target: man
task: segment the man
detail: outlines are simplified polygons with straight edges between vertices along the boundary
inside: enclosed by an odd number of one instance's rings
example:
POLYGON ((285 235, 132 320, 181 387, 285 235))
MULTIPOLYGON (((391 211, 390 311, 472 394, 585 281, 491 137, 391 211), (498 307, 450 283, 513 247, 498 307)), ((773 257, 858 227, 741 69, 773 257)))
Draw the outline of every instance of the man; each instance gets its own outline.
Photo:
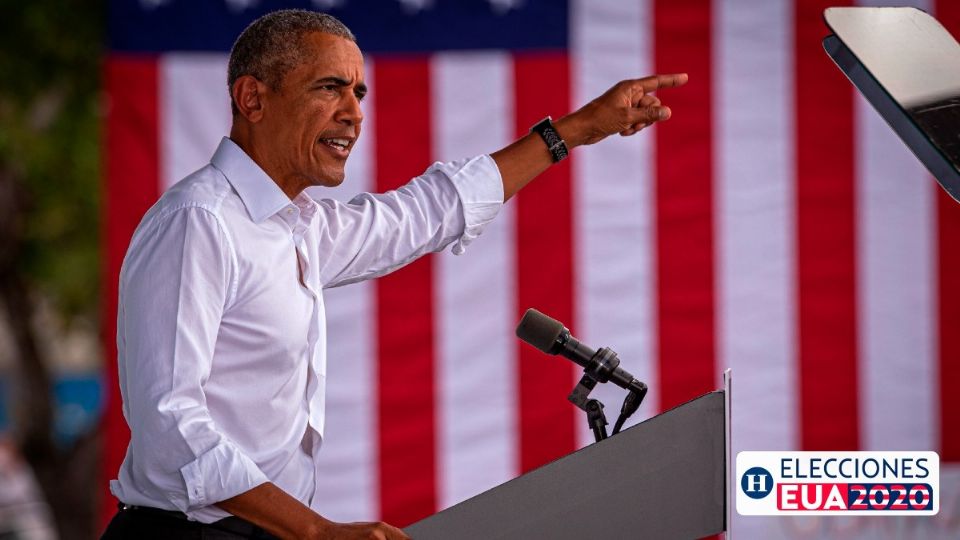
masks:
POLYGON ((597 142, 612 134, 630 135, 671 114, 650 91, 685 84, 686 75, 670 75, 623 82, 581 109, 553 123, 546 119, 530 134, 493 154, 434 166, 399 190, 379 195, 363 194, 346 204, 313 200, 302 190, 310 186, 336 187, 344 180, 344 165, 360 133, 363 117, 360 103, 366 93, 362 56, 349 29, 332 17, 308 11, 284 10, 259 18, 240 35, 231 52, 228 81, 234 115, 230 137, 223 139, 210 164, 173 186, 147 213, 133 237, 121 272, 118 335, 120 385, 132 440, 112 491, 122 503, 104 538, 176 537, 407 538, 400 530, 383 523, 339 524, 326 519, 311 504, 318 479, 314 463, 323 435, 326 358, 322 289, 380 276, 452 243, 458 254, 483 231, 504 202, 573 147, 597 142))

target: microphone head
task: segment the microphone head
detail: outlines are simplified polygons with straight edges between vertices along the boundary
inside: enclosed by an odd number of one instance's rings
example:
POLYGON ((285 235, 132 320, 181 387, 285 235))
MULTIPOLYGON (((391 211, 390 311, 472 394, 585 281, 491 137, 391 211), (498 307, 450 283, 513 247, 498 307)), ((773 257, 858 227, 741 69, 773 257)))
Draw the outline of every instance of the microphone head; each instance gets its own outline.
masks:
POLYGON ((517 337, 547 354, 556 354, 558 351, 552 350, 557 340, 565 329, 562 323, 530 307, 525 313, 518 325, 516 331, 517 337))

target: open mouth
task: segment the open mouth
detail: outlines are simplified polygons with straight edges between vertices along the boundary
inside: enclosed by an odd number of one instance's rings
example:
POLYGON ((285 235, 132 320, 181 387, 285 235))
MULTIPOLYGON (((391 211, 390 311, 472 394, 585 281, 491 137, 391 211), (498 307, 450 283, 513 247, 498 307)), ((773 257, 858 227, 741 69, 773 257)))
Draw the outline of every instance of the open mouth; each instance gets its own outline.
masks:
POLYGON ((333 149, 339 153, 345 155, 349 153, 350 140, 345 138, 320 138, 319 142, 333 149))

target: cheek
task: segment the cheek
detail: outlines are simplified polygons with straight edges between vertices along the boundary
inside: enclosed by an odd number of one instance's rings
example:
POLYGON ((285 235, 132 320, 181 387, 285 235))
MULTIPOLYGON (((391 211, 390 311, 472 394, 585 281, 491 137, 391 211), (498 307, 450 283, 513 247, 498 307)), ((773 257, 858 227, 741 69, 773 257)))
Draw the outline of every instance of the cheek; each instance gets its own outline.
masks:
POLYGON ((311 109, 309 113, 301 111, 299 114, 304 131, 303 136, 315 140, 329 129, 329 120, 322 109, 311 109))

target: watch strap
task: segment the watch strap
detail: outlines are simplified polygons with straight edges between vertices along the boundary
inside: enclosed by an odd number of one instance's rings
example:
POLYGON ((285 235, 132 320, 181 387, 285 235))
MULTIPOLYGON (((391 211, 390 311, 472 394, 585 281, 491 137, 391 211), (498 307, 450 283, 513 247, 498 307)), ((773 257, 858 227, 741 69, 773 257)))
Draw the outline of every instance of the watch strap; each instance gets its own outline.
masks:
POLYGON ((547 146, 555 163, 564 159, 568 156, 569 152, 565 142, 560 136, 553 124, 551 116, 548 116, 533 126, 530 131, 538 134, 547 146))

